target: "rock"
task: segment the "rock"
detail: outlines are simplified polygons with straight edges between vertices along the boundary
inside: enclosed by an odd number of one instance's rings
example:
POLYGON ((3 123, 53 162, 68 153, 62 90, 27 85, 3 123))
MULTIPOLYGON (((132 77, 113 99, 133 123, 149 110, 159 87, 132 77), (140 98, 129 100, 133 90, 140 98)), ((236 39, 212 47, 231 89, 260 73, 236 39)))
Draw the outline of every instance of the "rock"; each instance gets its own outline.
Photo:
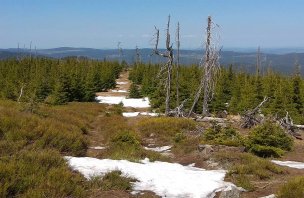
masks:
POLYGON ((207 160, 206 162, 208 167, 213 168, 219 168, 219 163, 215 162, 211 160, 207 160))
POLYGON ((213 152, 214 152, 214 150, 212 146, 213 145, 209 145, 205 144, 207 145, 201 144, 199 146, 198 144, 198 149, 200 153, 204 156, 208 156, 209 155, 213 152))
POLYGON ((229 186, 220 193, 219 198, 240 198, 240 196, 241 192, 242 192, 246 191, 242 188, 234 186, 229 186))

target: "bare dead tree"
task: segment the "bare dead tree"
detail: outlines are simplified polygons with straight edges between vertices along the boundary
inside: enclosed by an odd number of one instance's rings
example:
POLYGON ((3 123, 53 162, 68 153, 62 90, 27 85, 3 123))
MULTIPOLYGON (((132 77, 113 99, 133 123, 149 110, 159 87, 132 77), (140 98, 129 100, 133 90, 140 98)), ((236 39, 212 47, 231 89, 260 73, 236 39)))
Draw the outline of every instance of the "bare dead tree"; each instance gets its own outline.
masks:
MULTIPOLYGON (((176 66, 176 106, 178 107, 180 102, 179 99, 179 76, 180 54, 180 25, 179 21, 177 25, 176 36, 177 51, 176 66)), ((177 114, 180 115, 180 113, 177 114)))
POLYGON ((138 65, 141 61, 141 56, 140 51, 137 45, 136 48, 136 59, 135 60, 138 65))
POLYGON ((20 61, 20 51, 19 42, 18 42, 17 54, 18 54, 17 56, 17 60, 20 61))
POLYGON ((260 75, 261 65, 261 57, 260 46, 259 46, 257 51, 256 64, 256 76, 259 76, 260 75))
POLYGON ((120 40, 117 44, 118 53, 119 59, 120 64, 122 61, 123 51, 121 47, 121 44, 120 40))
POLYGON ((217 42, 213 39, 212 35, 212 31, 215 27, 212 21, 211 15, 210 17, 209 15, 207 22, 207 27, 206 32, 207 36, 205 46, 205 54, 200 63, 200 67, 202 67, 202 70, 203 74, 198 89, 194 98, 194 100, 190 110, 188 114, 188 117, 190 117, 201 95, 201 94, 203 90, 203 116, 207 116, 209 114, 208 105, 208 101, 212 98, 215 84, 216 78, 219 72, 219 54, 220 50, 218 49, 217 42))
POLYGON ((32 40, 30 43, 30 61, 32 57, 32 40))
POLYGON ((155 43, 155 47, 153 51, 156 55, 167 58, 167 62, 161 67, 160 71, 159 75, 166 74, 166 78, 165 84, 166 90, 165 111, 165 115, 167 116, 169 115, 170 107, 170 102, 171 82, 172 73, 173 57, 173 47, 170 41, 170 29, 169 31, 170 25, 170 14, 168 17, 168 20, 166 32, 166 51, 163 53, 158 50, 159 38, 159 28, 158 30, 156 26, 155 28, 155 32, 156 30, 155 37, 156 41, 155 43))
POLYGON ((265 96, 262 102, 253 109, 251 110, 246 111, 242 117, 242 122, 241 127, 244 128, 250 128, 258 124, 262 121, 262 117, 259 117, 258 114, 260 112, 260 108, 264 105, 263 104, 269 100, 269 97, 265 96))

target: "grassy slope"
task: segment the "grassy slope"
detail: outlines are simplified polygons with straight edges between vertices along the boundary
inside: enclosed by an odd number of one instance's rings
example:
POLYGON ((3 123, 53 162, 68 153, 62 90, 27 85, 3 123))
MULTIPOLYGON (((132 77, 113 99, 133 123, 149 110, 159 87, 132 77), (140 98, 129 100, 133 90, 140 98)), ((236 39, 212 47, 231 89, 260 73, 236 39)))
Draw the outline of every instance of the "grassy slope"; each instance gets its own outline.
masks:
POLYGON ((86 103, 72 103, 65 106, 52 107, 46 106, 41 106, 37 108, 34 114, 25 111, 25 104, 19 104, 15 102, 7 101, 0 101, 0 185, 0 197, 12 197, 16 196, 23 197, 86 197, 86 185, 83 177, 76 173, 71 172, 61 155, 84 156, 88 145, 86 134, 90 128, 90 124, 95 118, 105 108, 101 105, 86 103))
MULTIPOLYGON (((209 126, 196 123, 192 120, 171 118, 125 118, 119 115, 122 111, 121 106, 105 106, 94 103, 72 103, 62 106, 41 106, 32 113, 27 112, 24 104, 8 101, 0 101, 0 197, 10 197, 14 196, 25 197, 91 197, 110 196, 129 197, 130 179, 121 178, 117 173, 110 174, 103 183, 98 180, 88 182, 81 175, 71 171, 63 160, 61 155, 88 156, 101 158, 126 159, 135 161, 148 157, 153 160, 162 160, 189 164, 195 162, 197 167, 208 168, 205 163, 210 159, 201 156, 197 149, 197 145, 203 140, 198 131, 209 126), (173 145, 172 152, 174 157, 166 157, 154 152, 144 150, 141 146, 146 146, 152 141, 156 146, 173 145), (98 146, 105 145, 109 149, 101 150, 88 149, 89 146, 98 146)), ((229 152, 215 151, 211 157, 230 171, 226 178, 252 191, 244 194, 245 197, 253 197, 265 195, 277 192, 279 187, 287 180, 303 172, 290 169, 280 168, 263 159, 256 157, 251 154, 238 152, 229 152)), ((294 156, 295 151, 291 151, 284 157, 289 156, 294 156)), ((143 196, 155 196, 152 194, 144 194, 143 196)), ((289 189, 287 185, 284 192, 289 189)), ((246 137, 246 132, 241 134, 246 137)))

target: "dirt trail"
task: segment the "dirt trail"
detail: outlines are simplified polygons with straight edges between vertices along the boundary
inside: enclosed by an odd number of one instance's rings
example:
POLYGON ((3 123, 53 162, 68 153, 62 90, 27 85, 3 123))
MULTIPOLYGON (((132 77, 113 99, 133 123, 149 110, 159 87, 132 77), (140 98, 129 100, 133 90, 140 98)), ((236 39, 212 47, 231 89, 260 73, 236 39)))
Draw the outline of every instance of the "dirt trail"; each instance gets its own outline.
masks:
MULTIPOLYGON (((122 97, 128 97, 129 93, 130 85, 131 87, 131 81, 127 78, 129 78, 129 71, 125 71, 121 73, 119 77, 116 81, 116 88, 108 90, 107 92, 100 92, 96 93, 96 96, 102 96, 107 97, 105 96, 122 97)), ((140 108, 128 107, 124 107, 124 112, 150 112, 150 108, 140 108)))
POLYGON ((117 85, 116 84, 116 88, 108 90, 107 92, 99 92, 95 94, 98 96, 128 96, 129 94, 129 90, 131 83, 129 79, 128 80, 129 75, 129 71, 125 71, 121 73, 119 77, 116 81, 117 85))

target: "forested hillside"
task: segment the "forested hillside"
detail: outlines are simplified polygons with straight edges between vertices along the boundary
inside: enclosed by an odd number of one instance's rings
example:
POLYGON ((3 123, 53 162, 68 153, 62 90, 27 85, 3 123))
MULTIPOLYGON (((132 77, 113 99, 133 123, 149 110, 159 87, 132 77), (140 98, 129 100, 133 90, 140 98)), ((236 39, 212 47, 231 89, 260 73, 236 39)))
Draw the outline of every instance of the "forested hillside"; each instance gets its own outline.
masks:
MULTIPOLYGON (((262 113, 269 115, 283 117, 287 110, 296 121, 304 124, 303 113, 303 92, 304 94, 303 80, 300 76, 299 70, 295 66, 293 75, 284 75, 276 73, 269 68, 265 74, 249 74, 243 71, 235 70, 231 64, 228 69, 221 68, 220 72, 215 81, 215 90, 209 107, 212 113, 216 114, 221 112, 226 111, 232 114, 241 114, 245 111, 253 108, 261 102, 266 95, 271 99, 262 107, 262 113)), ((164 110, 165 92, 165 83, 159 75, 160 66, 148 64, 136 64, 130 73, 130 79, 136 84, 141 86, 141 93, 151 98, 153 108, 159 108, 161 112, 164 110)), ((202 75, 201 69, 196 64, 189 67, 183 66, 179 68, 179 78, 178 82, 179 98, 176 102, 176 67, 173 72, 173 76, 171 94, 172 99, 170 104, 171 110, 183 101, 187 99, 185 103, 185 109, 189 109, 193 101, 193 97, 195 94, 202 75)), ((194 109, 196 113, 201 113, 202 96, 194 109)))
POLYGON ((73 57, 61 59, 41 58, 35 58, 27 57, 20 59, 9 59, 0 61, 0 98, 9 99, 17 101, 26 101, 43 102, 51 104, 62 104, 73 101, 94 101, 96 91, 104 91, 115 86, 116 85, 115 81, 123 67, 117 62, 100 61, 94 60, 74 58, 73 57))

